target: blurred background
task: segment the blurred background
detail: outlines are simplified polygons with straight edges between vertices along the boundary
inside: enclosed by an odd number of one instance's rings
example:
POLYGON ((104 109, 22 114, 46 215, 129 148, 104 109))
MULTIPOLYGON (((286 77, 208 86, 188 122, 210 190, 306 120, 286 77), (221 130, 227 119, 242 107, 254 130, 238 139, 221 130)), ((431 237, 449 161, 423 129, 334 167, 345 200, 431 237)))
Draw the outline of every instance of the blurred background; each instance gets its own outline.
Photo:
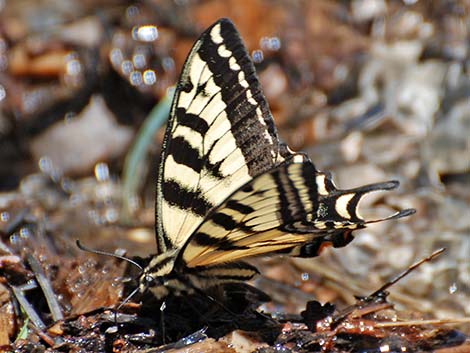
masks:
POLYGON ((105 296, 90 295, 90 286, 116 274, 115 266, 104 266, 102 272, 93 271, 97 262, 109 261, 76 252, 73 240, 78 237, 91 247, 112 251, 120 246, 130 254, 144 256, 154 251, 154 194, 159 153, 164 129, 151 130, 162 123, 169 104, 168 89, 175 84, 188 51, 200 33, 217 19, 226 16, 235 23, 252 57, 282 138, 295 150, 306 150, 318 169, 331 171, 338 186, 344 188, 393 179, 401 181, 400 190, 367 198, 361 207, 386 215, 398 209, 417 208, 417 214, 407 219, 376 224, 356 234, 356 240, 345 249, 334 249, 317 258, 305 260, 265 259, 254 260, 264 276, 255 281, 260 289, 268 289, 274 300, 266 310, 298 313, 309 299, 347 304, 354 302, 353 295, 368 295, 397 273, 441 246, 448 250, 434 262, 425 264, 391 288, 391 299, 401 308, 419 312, 431 317, 450 318, 470 316, 470 152, 469 1, 368 0, 338 1, 237 0, 219 1, 163 0, 133 1, 106 0, 0 0, 0 232, 3 254, 23 255, 32 251, 42 262, 56 266, 55 286, 70 284, 59 299, 72 313, 115 302, 116 297, 100 287, 92 288, 105 296), (77 281, 78 274, 88 276, 87 281, 77 281))

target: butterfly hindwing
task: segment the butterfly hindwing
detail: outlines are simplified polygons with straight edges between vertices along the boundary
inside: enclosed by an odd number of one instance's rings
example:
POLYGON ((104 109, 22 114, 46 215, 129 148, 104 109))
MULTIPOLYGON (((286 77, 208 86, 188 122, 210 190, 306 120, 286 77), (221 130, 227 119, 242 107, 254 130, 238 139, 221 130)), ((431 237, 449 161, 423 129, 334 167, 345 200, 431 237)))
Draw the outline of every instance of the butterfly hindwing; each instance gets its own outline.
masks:
POLYGON ((210 210, 223 202, 225 198, 256 175, 268 171, 282 161, 289 153, 284 145, 279 142, 270 111, 262 92, 251 60, 233 24, 227 20, 220 20, 203 33, 192 49, 185 64, 175 93, 163 147, 157 187, 156 209, 158 250, 162 253, 168 249, 182 246, 201 223, 210 210))
POLYGON ((355 229, 363 228, 366 223, 358 213, 358 204, 362 197, 369 192, 396 187, 396 183, 386 183, 374 184, 351 190, 340 190, 335 187, 329 176, 316 170, 308 158, 302 154, 295 154, 276 167, 251 180, 210 213, 184 246, 177 261, 177 266, 189 268, 211 266, 239 260, 243 258, 269 253, 287 253, 291 255, 309 257, 316 256, 324 245, 343 246, 351 239, 350 233, 355 229))

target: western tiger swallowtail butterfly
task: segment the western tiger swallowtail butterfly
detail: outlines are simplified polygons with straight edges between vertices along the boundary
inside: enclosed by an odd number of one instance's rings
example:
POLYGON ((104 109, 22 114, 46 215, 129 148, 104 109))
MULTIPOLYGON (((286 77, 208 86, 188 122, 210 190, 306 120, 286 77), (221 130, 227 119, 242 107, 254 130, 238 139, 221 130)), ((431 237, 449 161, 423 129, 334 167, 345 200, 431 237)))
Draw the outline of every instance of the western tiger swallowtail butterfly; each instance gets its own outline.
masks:
POLYGON ((352 241, 351 232, 373 222, 402 217, 411 214, 413 210, 404 210, 384 219, 365 221, 358 213, 358 203, 368 192, 395 189, 399 182, 391 181, 345 190, 336 189, 329 174, 318 171, 305 154, 293 152, 279 140, 270 110, 263 94, 252 62, 233 24, 228 19, 221 19, 205 31, 195 43, 184 65, 176 90, 165 135, 158 174, 156 201, 156 224, 157 254, 153 256, 139 278, 139 290, 144 293, 149 289, 158 300, 170 294, 179 295, 188 294, 220 284, 249 280, 258 273, 256 268, 241 261, 246 258, 266 254, 285 254, 302 257, 315 257, 327 244, 338 248, 352 241))

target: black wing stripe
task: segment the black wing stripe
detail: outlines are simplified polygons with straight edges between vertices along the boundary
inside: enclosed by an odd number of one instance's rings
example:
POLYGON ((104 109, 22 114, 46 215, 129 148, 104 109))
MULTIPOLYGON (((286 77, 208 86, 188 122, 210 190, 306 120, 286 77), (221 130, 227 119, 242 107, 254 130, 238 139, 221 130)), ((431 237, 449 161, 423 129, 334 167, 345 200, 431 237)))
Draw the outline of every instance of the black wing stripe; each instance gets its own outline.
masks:
MULTIPOLYGON (((256 125, 253 121, 245 122, 243 128, 241 125, 239 130, 235 130, 235 134, 230 130, 225 131, 222 135, 220 135, 219 139, 212 144, 207 152, 207 160, 209 160, 212 152, 216 146, 215 143, 218 141, 223 141, 224 138, 230 138, 232 134, 237 138, 240 144, 242 144, 241 148, 250 147, 250 146, 247 142, 247 138, 252 137, 259 137, 259 132, 256 125)), ((249 156, 245 156, 245 163, 249 164, 253 164, 258 158, 253 152, 249 156)), ((231 150, 226 152, 225 159, 229 157, 234 153, 240 150, 240 146, 236 146, 231 150)), ((237 122, 235 125, 232 125, 232 129, 236 129, 239 127, 237 122)), ((256 107, 252 107, 254 108, 248 113, 255 112, 256 107)), ((250 151, 253 149, 245 149, 244 151, 250 151)), ((270 149, 269 147, 265 147, 265 149, 270 149)), ((244 167, 244 165, 241 165, 240 168, 244 167)), ((257 146, 258 150, 261 148, 257 146)), ((207 168, 208 172, 211 171, 207 168)), ((248 142, 252 142, 252 140, 248 141, 248 142)), ((254 146, 251 147, 255 148, 254 146)))
POLYGON ((187 114, 186 109, 182 108, 176 108, 176 114, 177 124, 188 127, 202 135, 206 134, 209 129, 208 123, 197 115, 188 113, 187 114))
POLYGON ((174 138, 167 151, 169 157, 170 155, 176 163, 184 165, 192 169, 197 173, 201 172, 203 164, 203 160, 200 159, 199 153, 183 136, 179 136, 174 138))
POLYGON ((222 228, 227 231, 229 231, 237 228, 239 225, 231 216, 223 213, 218 212, 220 213, 214 213, 211 218, 212 221, 218 226, 222 228))
POLYGON ((354 194, 354 195, 349 202, 347 206, 347 210, 350 216, 350 220, 353 222, 357 222, 361 219, 360 218, 357 214, 357 208, 358 204, 361 199, 363 195, 359 194, 354 194))
POLYGON ((234 280, 239 281, 251 279, 255 275, 259 273, 257 269, 250 265, 243 262, 234 262, 210 267, 193 269, 187 269, 188 273, 197 273, 198 278, 215 279, 220 281, 229 280, 234 280))
POLYGON ((163 186, 163 195, 165 199, 170 205, 174 205, 179 208, 187 210, 192 212, 197 215, 204 216, 214 206, 207 200, 197 191, 188 190, 183 187, 176 181, 171 180, 167 180, 163 186))
POLYGON ((229 250, 235 250, 248 249, 248 247, 244 246, 237 245, 232 241, 228 239, 221 239, 210 235, 204 232, 199 232, 194 235, 197 239, 197 244, 204 247, 209 248, 228 251, 229 250))
POLYGON ((229 200, 226 205, 227 208, 231 209, 243 214, 250 214, 248 213, 254 212, 254 208, 248 205, 246 205, 237 201, 233 200, 229 200))
POLYGON ((300 219, 297 217, 305 217, 305 211, 294 186, 292 180, 290 180, 288 174, 277 171, 273 173, 273 177, 276 182, 276 189, 277 189, 280 201, 280 214, 282 218, 283 223, 289 224, 295 219, 300 219))

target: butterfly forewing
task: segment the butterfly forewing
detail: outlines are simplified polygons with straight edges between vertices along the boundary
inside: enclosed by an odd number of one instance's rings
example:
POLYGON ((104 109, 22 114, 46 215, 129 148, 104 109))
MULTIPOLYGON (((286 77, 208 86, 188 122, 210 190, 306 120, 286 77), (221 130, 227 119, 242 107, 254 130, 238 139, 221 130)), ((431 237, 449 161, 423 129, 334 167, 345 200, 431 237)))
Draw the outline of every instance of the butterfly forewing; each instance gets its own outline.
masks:
POLYGON ((269 170, 281 162, 288 153, 284 145, 280 144, 267 103, 262 93, 251 61, 232 23, 227 20, 221 20, 204 32, 192 49, 184 66, 172 106, 163 149, 157 189, 156 209, 158 246, 160 254, 168 249, 182 246, 201 223, 210 210, 224 201, 226 197, 257 175, 269 170))

